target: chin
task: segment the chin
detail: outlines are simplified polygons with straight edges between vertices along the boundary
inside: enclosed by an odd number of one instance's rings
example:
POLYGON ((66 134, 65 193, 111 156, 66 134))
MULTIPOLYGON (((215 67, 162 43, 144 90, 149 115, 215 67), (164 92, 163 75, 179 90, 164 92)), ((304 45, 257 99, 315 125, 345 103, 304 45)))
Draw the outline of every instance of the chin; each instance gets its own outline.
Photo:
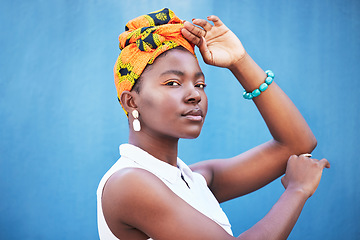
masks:
POLYGON ((195 139, 200 135, 201 131, 201 128, 200 130, 189 132, 185 134, 181 137, 179 138, 188 139, 195 139))
POLYGON ((199 135, 195 136, 182 137, 182 139, 196 139, 199 135))

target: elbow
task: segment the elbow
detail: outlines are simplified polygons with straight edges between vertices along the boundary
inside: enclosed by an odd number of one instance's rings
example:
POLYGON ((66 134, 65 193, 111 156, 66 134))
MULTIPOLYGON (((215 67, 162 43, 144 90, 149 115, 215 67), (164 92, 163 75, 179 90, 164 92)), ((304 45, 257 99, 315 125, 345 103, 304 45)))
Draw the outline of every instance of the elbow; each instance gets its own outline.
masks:
POLYGON ((312 135, 307 142, 306 146, 308 154, 309 153, 310 153, 315 149, 317 145, 317 141, 316 137, 312 134, 312 135))
POLYGON ((317 141, 316 137, 312 134, 311 134, 305 138, 301 139, 301 140, 294 144, 292 148, 294 150, 291 152, 294 152, 299 155, 305 153, 310 153, 315 149, 317 145, 317 141))
POLYGON ((316 148, 317 144, 317 140, 314 135, 310 132, 310 134, 303 134, 295 136, 294 137, 292 141, 288 141, 285 143, 281 145, 286 146, 287 150, 290 155, 298 155, 306 153, 310 153, 316 148))

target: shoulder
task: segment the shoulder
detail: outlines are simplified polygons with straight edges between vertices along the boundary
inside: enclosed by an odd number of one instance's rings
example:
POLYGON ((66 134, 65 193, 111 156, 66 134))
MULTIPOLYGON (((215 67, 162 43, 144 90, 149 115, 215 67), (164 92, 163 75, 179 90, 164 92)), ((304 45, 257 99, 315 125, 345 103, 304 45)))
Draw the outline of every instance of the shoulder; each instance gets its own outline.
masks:
POLYGON ((104 188, 102 196, 102 205, 105 218, 108 222, 109 219, 118 223, 120 222, 128 225, 135 226, 150 214, 162 204, 166 206, 164 199, 172 198, 173 193, 159 178, 147 170, 139 168, 124 168, 114 173, 108 180, 104 188))
POLYGON ((104 187, 102 198, 103 202, 103 206, 108 201, 115 202, 113 201, 119 202, 126 201, 137 197, 141 197, 149 188, 153 190, 158 189, 160 184, 160 189, 161 187, 162 181, 152 173, 144 169, 138 168, 125 168, 118 171, 111 175, 106 183, 104 187))
POLYGON ((146 239, 148 235, 154 239, 227 239, 230 237, 222 227, 192 207, 168 188, 158 177, 144 169, 132 168, 127 168, 114 173, 109 179, 105 186, 102 201, 102 206, 106 222, 113 233, 118 237, 122 239, 146 239), (177 226, 182 226, 183 231, 179 231, 177 226))
POLYGON ((122 185, 121 183, 123 183, 125 179, 127 183, 129 181, 140 182, 144 179, 151 178, 151 175, 155 177, 153 174, 146 170, 141 168, 133 167, 125 167, 113 173, 109 178, 107 182, 105 187, 108 188, 115 185, 115 186, 122 185))
POLYGON ((117 236, 129 236, 129 234, 143 234, 136 229, 141 229, 142 225, 146 223, 147 219, 158 209, 158 205, 163 197, 169 195, 169 190, 166 186, 160 179, 150 172, 146 170, 138 168, 124 168, 114 173, 108 180, 105 185, 102 196, 102 207, 104 216, 107 223, 112 232, 117 236))

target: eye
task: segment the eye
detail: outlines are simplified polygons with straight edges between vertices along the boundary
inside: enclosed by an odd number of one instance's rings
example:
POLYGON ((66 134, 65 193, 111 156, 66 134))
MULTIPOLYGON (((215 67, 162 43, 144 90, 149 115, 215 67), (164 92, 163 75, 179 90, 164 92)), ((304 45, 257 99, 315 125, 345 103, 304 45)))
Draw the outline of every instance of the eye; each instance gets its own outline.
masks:
POLYGON ((202 89, 204 89, 207 85, 204 83, 198 83, 194 86, 202 89))
POLYGON ((163 85, 170 86, 180 86, 180 83, 178 81, 174 80, 168 80, 170 81, 165 81, 167 82, 163 83, 163 85))

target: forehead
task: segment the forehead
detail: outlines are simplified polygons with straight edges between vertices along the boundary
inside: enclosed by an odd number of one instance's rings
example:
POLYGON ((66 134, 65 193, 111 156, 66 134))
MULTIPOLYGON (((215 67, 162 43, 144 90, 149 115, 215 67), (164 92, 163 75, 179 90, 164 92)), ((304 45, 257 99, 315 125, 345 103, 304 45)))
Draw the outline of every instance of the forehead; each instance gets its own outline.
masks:
POLYGON ((196 58, 193 54, 186 50, 173 49, 166 52, 161 56, 156 59, 152 65, 149 65, 149 68, 144 71, 141 77, 144 78, 159 76, 166 72, 169 72, 169 70, 175 70, 183 72, 186 75, 192 75, 197 73, 202 72, 198 62, 196 58))

